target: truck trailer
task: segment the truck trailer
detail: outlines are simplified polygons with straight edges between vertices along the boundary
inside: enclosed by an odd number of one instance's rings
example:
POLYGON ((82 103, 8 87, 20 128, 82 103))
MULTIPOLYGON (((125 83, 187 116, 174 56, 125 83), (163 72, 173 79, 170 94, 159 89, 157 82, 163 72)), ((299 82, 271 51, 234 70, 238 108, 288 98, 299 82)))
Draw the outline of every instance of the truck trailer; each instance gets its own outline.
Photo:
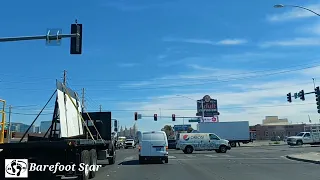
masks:
POLYGON ((247 121, 235 121, 233 122, 226 122, 206 123, 199 123, 198 126, 198 130, 202 133, 214 133, 220 137, 220 138, 225 139, 229 141, 231 147, 236 147, 236 144, 240 145, 240 142, 246 144, 250 142, 253 142, 253 139, 251 137, 249 127, 249 122, 247 121))
MULTIPOLYGON (((19 143, 8 143, 0 144, 0 149, 3 149, 1 153, 1 163, 5 170, 9 170, 10 166, 4 164, 4 159, 27 159, 29 164, 44 165, 55 165, 59 162, 59 165, 71 165, 77 168, 66 171, 58 171, 54 173, 48 171, 42 172, 29 172, 29 179, 44 179, 47 177, 59 177, 62 179, 72 179, 86 180, 94 178, 98 169, 93 169, 88 167, 97 167, 97 160, 108 160, 109 164, 115 164, 116 156, 115 140, 111 133, 111 112, 81 112, 81 107, 80 102, 76 93, 61 83, 57 81, 57 89, 32 123, 21 139, 19 143), (43 110, 48 104, 55 94, 57 94, 56 98, 54 111, 51 126, 43 137, 39 137, 27 135, 28 132, 43 110), (85 170, 80 168, 81 164, 87 166, 85 170), (25 136, 27 136, 27 142, 22 142, 25 136)), ((1 177, 4 177, 4 171, 1 171, 1 177)))

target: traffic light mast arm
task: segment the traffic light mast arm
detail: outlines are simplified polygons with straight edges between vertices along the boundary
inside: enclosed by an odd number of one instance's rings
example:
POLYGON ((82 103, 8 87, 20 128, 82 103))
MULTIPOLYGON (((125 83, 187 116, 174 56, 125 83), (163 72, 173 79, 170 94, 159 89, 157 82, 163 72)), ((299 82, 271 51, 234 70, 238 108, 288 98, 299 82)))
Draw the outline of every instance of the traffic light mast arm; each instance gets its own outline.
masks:
POLYGON ((0 42, 7 42, 18 41, 35 40, 47 39, 48 40, 61 40, 63 38, 77 37, 79 35, 77 34, 59 34, 55 35, 46 35, 34 36, 30 36, 14 37, 10 37, 0 38, 0 42))

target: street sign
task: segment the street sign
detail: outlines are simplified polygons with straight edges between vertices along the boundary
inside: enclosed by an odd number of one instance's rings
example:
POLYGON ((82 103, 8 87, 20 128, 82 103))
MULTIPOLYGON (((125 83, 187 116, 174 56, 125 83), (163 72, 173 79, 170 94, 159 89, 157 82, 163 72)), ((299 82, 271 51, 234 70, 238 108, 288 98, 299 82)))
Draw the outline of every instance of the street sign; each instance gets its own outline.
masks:
POLYGON ((201 121, 201 122, 208 123, 212 123, 219 122, 218 116, 213 116, 215 117, 204 117, 201 121))
POLYGON ((191 119, 187 121, 189 122, 200 122, 200 118, 196 118, 198 119, 191 119))
POLYGON ((62 34, 62 29, 54 28, 56 29, 47 29, 47 32, 46 45, 57 46, 61 45, 61 39, 62 39, 60 35, 62 34), (51 36, 55 36, 58 38, 54 39, 50 39, 49 37, 51 36))
POLYGON ((191 126, 191 124, 187 124, 183 125, 174 125, 173 129, 175 130, 173 131, 187 131, 191 126))

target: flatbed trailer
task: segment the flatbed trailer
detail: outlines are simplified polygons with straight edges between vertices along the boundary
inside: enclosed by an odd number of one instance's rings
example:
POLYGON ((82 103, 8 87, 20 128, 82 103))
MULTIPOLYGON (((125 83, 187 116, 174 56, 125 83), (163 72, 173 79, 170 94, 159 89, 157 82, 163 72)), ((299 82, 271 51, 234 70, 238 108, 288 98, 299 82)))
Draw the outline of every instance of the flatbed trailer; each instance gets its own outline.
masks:
MULTIPOLYGON (((72 137, 59 137, 57 125, 60 123, 58 109, 58 103, 56 100, 55 110, 51 126, 48 130, 44 137, 27 136, 27 142, 9 143, 0 144, 0 148, 3 151, 0 153, 1 161, 1 166, 7 170, 8 164, 5 168, 5 163, 4 159, 28 159, 29 167, 31 162, 32 163, 36 164, 36 172, 29 172, 29 179, 43 179, 51 177, 55 178, 60 176, 60 179, 72 179, 87 180, 95 177, 97 170, 98 172, 97 160, 108 160, 108 164, 114 164, 116 160, 116 155, 115 140, 111 134, 111 112, 98 112, 82 113, 81 118, 85 121, 87 128, 82 134, 72 137), (39 172, 42 165, 57 165, 68 165, 75 166, 75 169, 57 171, 54 173, 49 171, 39 172), (87 170, 80 169, 83 167, 87 167, 87 170), (89 125, 88 119, 90 119, 92 123, 89 125), (93 131, 94 128, 98 131, 93 131)), ((4 174, 5 171, 1 171, 1 177, 5 177, 4 174)), ((61 84, 57 84, 58 88, 61 90, 61 84)), ((70 89, 68 89, 68 95, 70 95, 70 89)), ((66 93, 63 87, 62 91, 66 93)), ((33 125, 34 121, 30 126, 31 127, 33 125)), ((25 137, 23 136, 21 140, 25 137)))

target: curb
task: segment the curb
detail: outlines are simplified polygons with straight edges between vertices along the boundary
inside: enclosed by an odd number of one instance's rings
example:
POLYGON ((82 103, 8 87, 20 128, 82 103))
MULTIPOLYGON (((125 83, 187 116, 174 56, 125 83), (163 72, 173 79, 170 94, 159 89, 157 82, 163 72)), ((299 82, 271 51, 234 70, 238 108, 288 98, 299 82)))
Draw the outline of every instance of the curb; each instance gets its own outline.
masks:
POLYGON ((314 160, 305 159, 301 158, 297 158, 290 155, 286 155, 286 157, 287 159, 299 161, 304 162, 312 163, 316 164, 320 164, 320 161, 314 160))

